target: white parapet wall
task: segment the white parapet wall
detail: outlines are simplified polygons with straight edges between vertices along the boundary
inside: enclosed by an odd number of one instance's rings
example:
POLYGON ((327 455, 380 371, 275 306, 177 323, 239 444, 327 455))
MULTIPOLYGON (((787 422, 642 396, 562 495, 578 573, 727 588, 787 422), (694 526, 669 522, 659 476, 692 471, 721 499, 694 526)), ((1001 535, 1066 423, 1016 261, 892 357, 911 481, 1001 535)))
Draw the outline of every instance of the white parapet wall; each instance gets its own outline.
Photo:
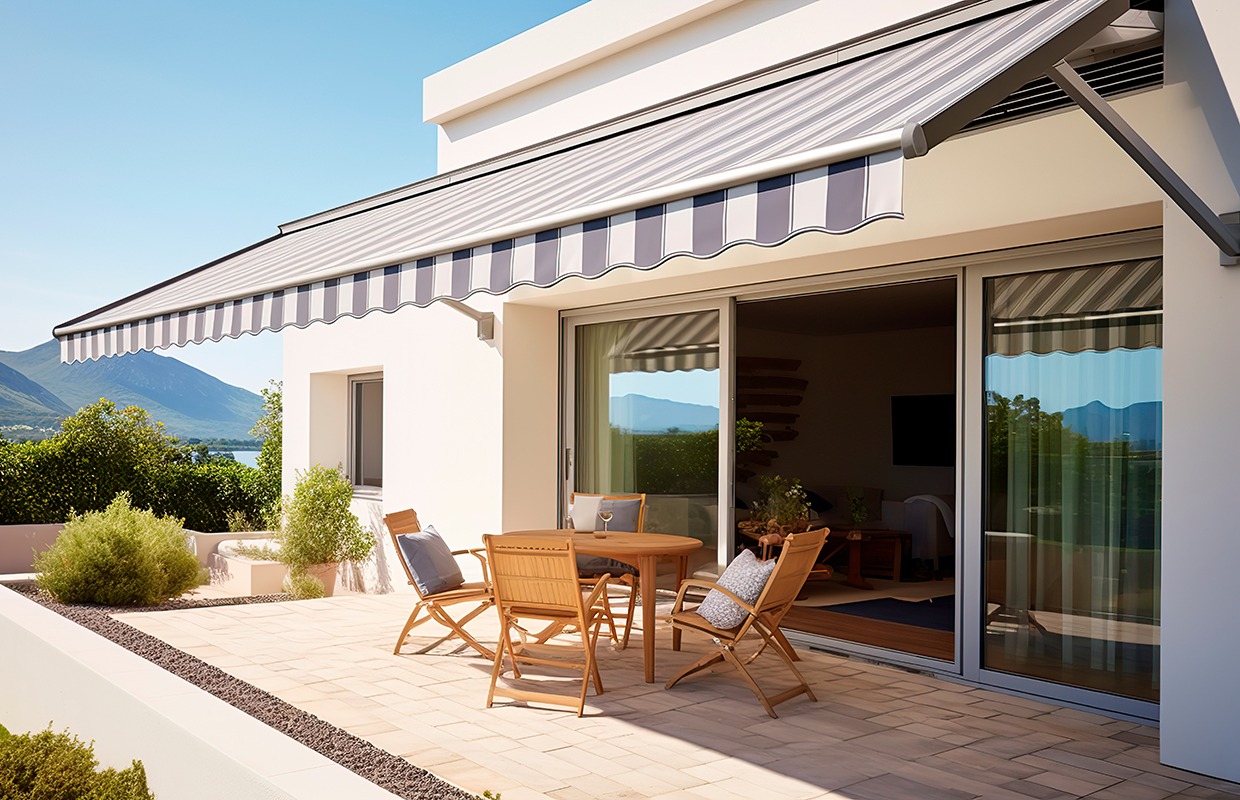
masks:
POLYGON ((55 730, 67 729, 83 740, 94 740, 96 755, 103 766, 125 768, 134 758, 143 761, 150 788, 157 797, 184 800, 246 798, 269 800, 392 800, 396 796, 154 664, 6 588, 0 587, 0 723, 14 733, 45 729, 50 722, 55 730))
POLYGON ((46 524, 0 525, 0 575, 11 574, 20 574, 32 572, 35 555, 50 547, 64 527, 63 523, 46 524))

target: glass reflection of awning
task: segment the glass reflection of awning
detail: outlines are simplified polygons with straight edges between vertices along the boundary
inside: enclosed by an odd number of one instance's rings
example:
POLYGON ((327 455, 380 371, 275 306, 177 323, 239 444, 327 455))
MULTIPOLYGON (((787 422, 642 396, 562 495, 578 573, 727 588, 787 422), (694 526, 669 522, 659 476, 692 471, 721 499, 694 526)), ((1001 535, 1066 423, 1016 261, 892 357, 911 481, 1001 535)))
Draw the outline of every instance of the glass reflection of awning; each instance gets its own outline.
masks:
POLYGON ((309 324, 486 293, 500 296, 518 285, 550 286, 568 277, 596 278, 618 267, 651 269, 676 256, 710 258, 737 244, 774 246, 805 232, 847 233, 878 219, 902 217, 903 159, 923 155, 1023 84, 1047 70, 1128 10, 1128 0, 1042 0, 872 53, 846 47, 831 67, 617 132, 607 126, 557 150, 551 145, 472 167, 282 226, 278 235, 56 327, 63 360, 71 362, 309 324))
POLYGON ((1162 259, 1148 259, 1077 269, 1036 273, 993 279, 991 354, 1013 356, 1030 353, 1101 351, 1162 346, 1162 308, 1163 304, 1162 259))
POLYGON ((718 312, 710 311, 693 314, 682 314, 644 319, 634 322, 612 349, 610 356, 610 369, 611 373, 632 372, 665 372, 695 370, 711 370, 719 368, 719 335, 718 312))

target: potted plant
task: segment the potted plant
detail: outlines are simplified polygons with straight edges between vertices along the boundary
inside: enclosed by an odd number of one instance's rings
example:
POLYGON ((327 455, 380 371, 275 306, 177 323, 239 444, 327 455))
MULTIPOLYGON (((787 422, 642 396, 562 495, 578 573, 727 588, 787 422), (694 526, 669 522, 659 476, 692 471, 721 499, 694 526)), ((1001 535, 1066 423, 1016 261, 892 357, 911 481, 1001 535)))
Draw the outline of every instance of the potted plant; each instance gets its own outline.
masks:
POLYGON ((752 503, 752 514, 750 520, 739 523, 740 531, 760 541, 764 536, 773 535, 781 541, 787 535, 807 530, 809 525, 809 507, 806 494, 798 479, 791 479, 777 475, 758 477, 760 498, 752 503))
POLYGON ((331 596, 334 592, 338 562, 359 561, 368 557, 375 546, 374 536, 364 529, 351 510, 352 486, 339 467, 330 469, 316 464, 304 472, 299 472, 292 496, 285 499, 279 539, 281 561, 288 565, 291 576, 308 575, 322 581, 325 595, 331 596))

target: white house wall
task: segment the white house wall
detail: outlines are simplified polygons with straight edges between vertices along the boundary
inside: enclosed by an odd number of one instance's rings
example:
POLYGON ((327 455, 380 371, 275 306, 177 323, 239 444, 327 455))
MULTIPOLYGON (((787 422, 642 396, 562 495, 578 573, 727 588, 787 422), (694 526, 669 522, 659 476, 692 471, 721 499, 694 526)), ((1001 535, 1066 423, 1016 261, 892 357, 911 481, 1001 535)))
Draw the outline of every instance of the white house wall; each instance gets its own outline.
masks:
MULTIPOLYGON (((1236 368, 1236 347, 1240 340, 1240 268, 1219 267, 1217 250, 1178 209, 1168 203, 1164 228, 1165 274, 1164 427, 1161 757, 1166 764, 1240 781, 1240 762, 1236 758, 1240 736, 1240 703, 1236 675, 1240 657, 1240 639, 1235 634, 1235 610, 1240 607, 1240 581, 1236 580, 1235 565, 1240 562, 1240 540, 1234 502, 1240 437, 1236 400, 1240 393, 1240 372, 1236 368)), ((1234 193, 1219 184, 1235 182, 1240 173, 1240 147, 1234 101, 1240 94, 1240 62, 1233 38, 1240 22, 1240 8, 1230 0, 1170 0, 1167 38, 1168 80, 1185 81, 1211 110, 1200 115, 1209 120, 1226 168, 1204 159, 1181 158, 1181 172, 1220 211, 1240 209, 1234 193)))
POLYGON ((861 36, 867 33, 954 4, 943 0, 827 0, 821 3, 804 0, 637 0, 595 0, 427 78, 424 82, 424 118, 439 125, 439 170, 444 171, 471 164, 718 84, 861 36))

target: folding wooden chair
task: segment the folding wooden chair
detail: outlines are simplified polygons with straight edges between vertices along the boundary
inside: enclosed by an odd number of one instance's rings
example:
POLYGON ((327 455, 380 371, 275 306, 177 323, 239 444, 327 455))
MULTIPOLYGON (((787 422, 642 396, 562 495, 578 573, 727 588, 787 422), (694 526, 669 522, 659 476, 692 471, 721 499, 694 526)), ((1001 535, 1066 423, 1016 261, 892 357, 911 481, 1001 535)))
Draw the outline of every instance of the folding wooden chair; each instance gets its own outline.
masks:
POLYGON ((793 603, 814 566, 825 539, 826 529, 792 534, 785 540, 776 565, 757 601, 751 606, 728 590, 713 582, 701 580, 687 580, 682 583, 673 610, 671 621, 674 630, 703 633, 711 637, 718 648, 681 672, 665 685, 669 689, 684 678, 722 661, 728 663, 738 671, 771 717, 777 718, 774 706, 801 694, 816 702, 813 692, 793 662, 800 659, 779 629, 780 622, 793 603), (734 628, 727 630, 716 628, 691 609, 683 609, 686 591, 690 587, 721 591, 747 612, 746 619, 734 628), (786 665, 799 684, 795 687, 770 697, 764 693, 746 667, 756 659, 769 646, 786 665), (751 629, 762 637, 762 644, 754 655, 743 662, 735 648, 751 629))
POLYGON ((486 707, 491 708, 496 695, 519 701, 575 706, 578 717, 582 715, 589 685, 592 680, 597 694, 604 693, 595 654, 598 636, 607 613, 599 601, 605 602, 608 580, 605 575, 596 581, 586 598, 578 578, 575 551, 570 537, 500 536, 485 535, 484 539, 493 582, 494 596, 501 620, 500 640, 495 657, 486 707), (562 694, 499 686, 505 652, 511 663, 514 678, 521 679, 521 663, 581 669, 582 674, 580 695, 576 702, 562 694), (584 658, 579 662, 533 655, 528 648, 535 636, 517 622, 530 619, 547 622, 559 627, 572 626, 580 638, 584 658), (513 642, 513 632, 519 636, 519 642, 513 642))
POLYGON ((453 589, 424 595, 418 585, 404 556, 397 537, 401 534, 421 532, 421 528, 415 510, 409 509, 386 515, 384 519, 399 559, 412 586, 418 594, 419 599, 402 630, 393 652, 399 654, 409 633, 416 627, 431 619, 450 629, 450 633, 418 651, 424 653, 453 637, 459 637, 485 658, 493 658, 495 653, 479 642, 465 630, 465 625, 494 605, 491 588, 488 578, 486 557, 482 548, 452 551, 452 556, 473 555, 482 562, 483 581, 465 583, 453 589), (478 603, 476 607, 457 620, 446 611, 446 607, 463 603, 478 603), (419 616, 425 610, 425 616, 419 616))
MULTIPOLYGON (((628 587, 626 620, 622 637, 618 636, 613 622, 609 623, 611 627, 611 637, 619 650, 627 647, 633 623, 638 592, 636 569, 633 565, 617 564, 604 570, 579 569, 579 577, 584 585, 593 586, 600 574, 605 571, 610 575, 612 584, 622 584, 628 587)), ((635 533, 644 532, 644 522, 646 510, 646 497, 645 493, 623 494, 590 494, 573 492, 569 502, 575 504, 580 497, 596 497, 602 500, 640 500, 640 504, 635 533)), ((613 531, 620 528, 608 528, 613 531)))

